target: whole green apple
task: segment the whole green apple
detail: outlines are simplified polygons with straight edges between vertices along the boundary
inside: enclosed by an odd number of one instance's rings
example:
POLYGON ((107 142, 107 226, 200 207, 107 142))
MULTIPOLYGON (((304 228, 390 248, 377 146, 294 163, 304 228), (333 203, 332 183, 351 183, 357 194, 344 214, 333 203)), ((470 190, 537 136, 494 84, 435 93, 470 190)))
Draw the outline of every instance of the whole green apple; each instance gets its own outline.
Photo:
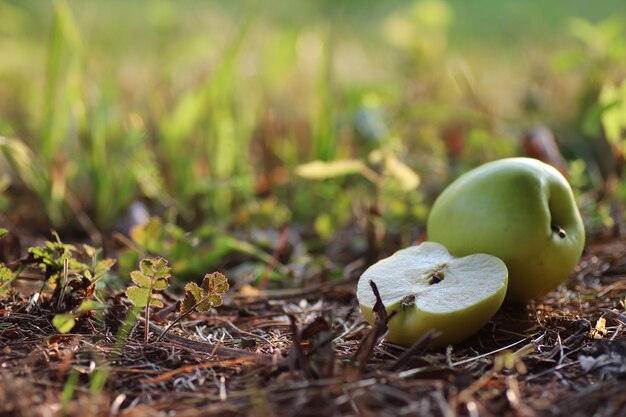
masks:
POLYGON ((585 236, 584 226, 571 189, 566 179, 554 168, 538 160, 527 158, 508 158, 487 163, 464 174, 447 187, 436 200, 431 210, 427 223, 428 240, 444 244, 453 256, 463 256, 475 253, 487 253, 498 257, 504 261, 509 272, 508 300, 523 302, 542 295, 553 289, 566 279, 578 262, 584 248, 585 236))

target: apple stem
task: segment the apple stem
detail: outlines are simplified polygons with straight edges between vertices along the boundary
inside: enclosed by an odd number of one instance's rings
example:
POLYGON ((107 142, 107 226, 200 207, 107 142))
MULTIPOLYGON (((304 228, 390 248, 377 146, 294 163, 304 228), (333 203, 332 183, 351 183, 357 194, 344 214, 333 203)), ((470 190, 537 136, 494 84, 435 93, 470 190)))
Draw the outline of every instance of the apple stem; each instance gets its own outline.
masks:
POLYGON ((401 305, 404 309, 405 308, 415 303, 415 299, 416 299, 415 295, 408 295, 404 297, 403 297, 401 301, 401 305))
POLYGON ((552 223, 551 226, 551 228, 553 232, 558 234, 560 238, 564 239, 567 235, 564 229, 563 229, 558 225, 554 223, 552 223))

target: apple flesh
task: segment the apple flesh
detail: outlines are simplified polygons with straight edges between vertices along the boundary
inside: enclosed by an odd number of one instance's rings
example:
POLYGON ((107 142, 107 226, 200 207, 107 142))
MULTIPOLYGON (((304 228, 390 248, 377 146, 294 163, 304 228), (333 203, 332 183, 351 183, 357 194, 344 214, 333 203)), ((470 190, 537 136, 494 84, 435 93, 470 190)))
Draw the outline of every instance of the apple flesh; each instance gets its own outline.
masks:
POLYGON ((464 256, 474 253, 487 253, 502 259, 507 266, 509 273, 508 301, 524 302, 542 295, 553 289, 566 279, 578 263, 584 247, 585 237, 584 226, 571 189, 566 179, 554 168, 540 161, 529 158, 509 158, 487 163, 461 176, 445 189, 433 204, 427 223, 428 239, 444 244, 454 256, 464 256))
POLYGON ((476 254, 461 258, 454 258, 443 245, 431 242, 425 242, 420 245, 403 249, 371 266, 361 275, 357 288, 357 295, 361 310, 369 323, 374 324, 373 309, 376 299, 369 282, 375 282, 387 314, 397 313, 389 320, 386 340, 400 345, 410 346, 432 329, 438 333, 431 343, 433 347, 456 343, 473 335, 497 312, 505 297, 508 273, 504 263, 492 255, 476 254))

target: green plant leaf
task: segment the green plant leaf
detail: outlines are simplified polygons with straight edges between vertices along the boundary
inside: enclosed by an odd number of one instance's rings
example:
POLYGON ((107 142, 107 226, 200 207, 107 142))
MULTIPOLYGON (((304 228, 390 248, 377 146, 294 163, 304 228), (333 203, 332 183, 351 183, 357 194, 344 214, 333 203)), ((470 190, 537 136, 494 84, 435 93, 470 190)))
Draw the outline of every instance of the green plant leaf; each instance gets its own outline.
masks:
POLYGON ((138 271, 132 271, 130 275, 131 276, 131 280, 140 287, 142 288, 146 288, 146 289, 150 288, 151 282, 151 278, 142 272, 138 271))
POLYGON ((130 236, 132 240, 145 250, 150 252, 159 253, 164 239, 165 232, 165 228, 160 218, 156 217, 151 217, 149 221, 144 225, 138 225, 132 228, 130 232, 130 236))
POLYGON ((599 104, 603 106, 603 110, 600 118, 606 137, 612 144, 617 145, 626 138, 625 134, 626 130, 626 80, 620 85, 615 85, 611 82, 606 82, 603 86, 598 100, 599 104))
POLYGON ((168 283, 167 279, 163 278, 158 278, 153 281, 153 289, 156 290, 162 290, 167 288, 169 284, 168 283))
POLYGON ((0 265, 0 295, 5 295, 11 283, 15 278, 15 275, 13 271, 4 264, 2 262, 0 265))
POLYGON ((151 298, 151 305, 155 307, 161 308, 164 307, 164 304, 160 299, 156 298, 152 297, 154 298, 151 298))
POLYGON ((86 244, 83 244, 82 247, 87 256, 92 257, 96 257, 99 252, 98 250, 91 246, 86 244))
POLYGON ((140 261, 139 269, 144 275, 149 276, 153 276, 155 272, 154 264, 157 258, 145 258, 140 261))
POLYGON ((108 306, 105 304, 101 303, 94 300, 86 300, 75 310, 80 313, 85 312, 91 310, 103 310, 108 306))
POLYGON ((150 296, 150 292, 148 288, 142 288, 135 286, 127 288, 126 295, 133 305, 140 307, 145 307, 147 304, 150 296))
POLYGON ((75 327, 76 321, 73 315, 68 313, 64 313, 62 314, 56 314, 53 318, 52 323, 55 328, 61 333, 68 333, 75 327))
POLYGON ((99 280, 105 276, 112 268, 116 263, 116 259, 107 258, 97 262, 94 268, 94 273, 92 279, 94 282, 99 280))
POLYGON ((3 228, 0 228, 0 238, 4 237, 8 232, 8 230, 3 228))

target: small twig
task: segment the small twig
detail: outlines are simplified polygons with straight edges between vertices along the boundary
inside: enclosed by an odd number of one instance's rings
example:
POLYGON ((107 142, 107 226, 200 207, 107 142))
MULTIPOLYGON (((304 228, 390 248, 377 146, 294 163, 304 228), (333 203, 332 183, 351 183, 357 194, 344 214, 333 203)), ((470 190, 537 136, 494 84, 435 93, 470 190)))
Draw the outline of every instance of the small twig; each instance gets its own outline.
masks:
MULTIPOLYGON (((204 369, 209 369, 218 367, 222 367, 226 368, 248 362, 252 362, 256 359, 256 355, 249 355, 238 358, 222 360, 223 361, 214 361, 207 363, 197 364, 185 366, 166 372, 154 377, 141 380, 142 383, 157 383, 166 381, 178 375, 204 369)), ((142 369, 141 373, 146 373, 142 369)))
POLYGON ((373 281, 370 280, 370 285, 376 299, 373 310, 375 321, 371 331, 363 338, 358 348, 353 357, 358 363, 359 372, 363 372, 368 359, 371 355, 379 341, 384 337, 388 330, 387 325, 389 321, 398 311, 393 311, 389 316, 387 313, 376 285, 373 281))
POLYGON ((300 332, 297 326, 295 317, 291 314, 288 315, 290 323, 290 327, 292 335, 292 344, 289 355, 292 359, 290 362, 290 366, 293 370, 298 369, 303 372, 307 379, 311 379, 312 373, 308 362, 307 357, 302 348, 300 334, 300 332))
POLYGON ((220 318, 218 317, 217 319, 227 324, 236 332, 241 335, 242 335, 254 338, 262 341, 266 343, 270 348, 270 352, 274 352, 274 346, 268 339, 264 337, 244 330, 236 326, 232 321, 225 319, 220 318))
POLYGON ((269 276, 271 272, 275 267, 278 261, 278 259, 285 247, 289 233, 289 227, 285 226, 282 230, 280 234, 279 240, 274 250, 272 255, 271 262, 267 265, 263 274, 258 283, 258 288, 263 289, 267 287, 269 280, 269 276))
POLYGON ((199 305, 206 300, 203 299, 199 301, 192 307, 192 308, 183 313, 180 314, 173 322, 169 324, 157 338, 155 341, 157 342, 161 340, 166 333, 175 325, 181 321, 183 319, 187 317, 193 313, 198 305, 199 305))
POLYGON ((392 371, 396 371, 404 366, 408 362, 410 358, 418 352, 422 351, 427 348, 430 343, 439 333, 433 330, 429 330, 429 331, 417 340, 410 348, 406 349, 390 367, 389 369, 392 371))
MULTIPOLYGON (((222 356, 225 359, 234 359, 249 356, 250 352, 245 350, 221 346, 207 341, 205 342, 200 342, 189 339, 168 333, 164 335, 162 340, 171 343, 177 347, 193 351, 200 352, 222 356)), ((272 357, 268 355, 256 353, 255 356, 259 361, 271 363, 272 357)), ((150 322, 148 326, 150 330, 156 333, 162 333, 164 329, 154 323, 150 322)), ((145 319, 140 317, 137 319, 145 324, 145 319)))
POLYGON ((518 345, 527 340, 526 338, 515 342, 503 347, 499 348, 478 356, 451 363, 450 366, 454 367, 475 361, 482 358, 486 357, 491 356, 502 351, 509 349, 514 346, 518 345))
POLYGON ((63 269, 61 277, 61 282, 57 284, 60 286, 60 287, 56 304, 56 311, 60 311, 64 297, 65 293, 65 288, 68 281, 69 271, 69 260, 66 256, 63 261, 63 269))

